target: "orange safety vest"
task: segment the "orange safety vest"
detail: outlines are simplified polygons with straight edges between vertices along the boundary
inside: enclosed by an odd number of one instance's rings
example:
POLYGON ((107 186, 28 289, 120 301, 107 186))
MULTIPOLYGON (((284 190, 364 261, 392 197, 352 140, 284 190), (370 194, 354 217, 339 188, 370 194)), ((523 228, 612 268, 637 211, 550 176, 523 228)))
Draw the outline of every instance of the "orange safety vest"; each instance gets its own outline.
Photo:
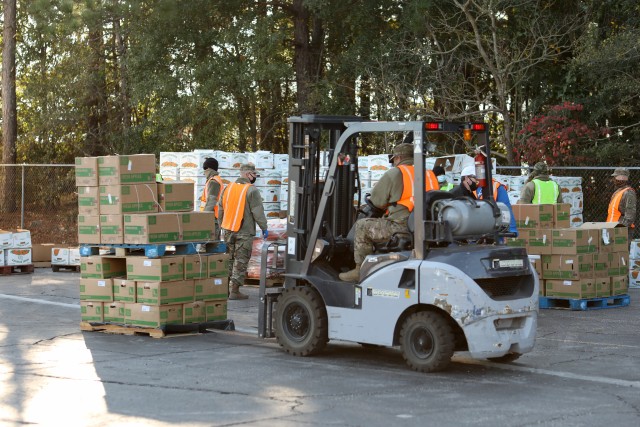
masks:
MULTIPOLYGON (((414 166, 410 165, 399 165, 398 167, 402 173, 403 181, 403 192, 400 199, 397 203, 406 207, 411 212, 414 208, 414 195, 413 191, 414 185, 414 166)), ((425 191, 439 190, 439 184, 435 175, 432 170, 425 170, 425 191)))
POLYGON ((210 178, 206 183, 201 196, 200 199, 201 202, 200 211, 204 211, 207 202, 208 196, 208 189, 209 185, 212 181, 216 181, 220 186, 220 190, 216 198, 216 203, 214 206, 215 217, 218 218, 218 213, 219 207, 217 202, 225 187, 221 177, 219 175, 215 175, 210 178))
MULTIPOLYGON (((632 187, 625 187, 615 192, 610 202, 608 209, 608 216, 606 222, 618 222, 618 221, 622 214, 619 209, 622 198, 624 194, 627 190, 632 190, 632 187)), ((635 224, 631 224, 630 227, 635 228, 635 224)))
MULTIPOLYGON (((503 185, 494 179, 492 179, 493 191, 493 197, 495 201, 497 201, 498 193, 499 186, 503 185)), ((475 197, 478 198, 477 189, 474 193, 475 197)))
POLYGON ((225 191, 222 196, 222 206, 224 210, 224 216, 221 228, 235 232, 237 232, 240 228, 242 223, 246 201, 246 196, 251 184, 230 183, 225 189, 225 191))

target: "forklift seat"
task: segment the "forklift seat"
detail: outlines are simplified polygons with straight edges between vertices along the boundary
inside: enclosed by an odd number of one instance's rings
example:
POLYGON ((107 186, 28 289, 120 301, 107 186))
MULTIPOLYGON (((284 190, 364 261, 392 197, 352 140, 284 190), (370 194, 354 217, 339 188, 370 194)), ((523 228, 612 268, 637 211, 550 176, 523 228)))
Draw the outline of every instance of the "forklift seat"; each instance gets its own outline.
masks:
POLYGON ((397 252, 409 250, 413 249, 413 237, 411 233, 407 232, 397 232, 392 235, 390 239, 386 242, 374 243, 374 253, 384 253, 397 252))

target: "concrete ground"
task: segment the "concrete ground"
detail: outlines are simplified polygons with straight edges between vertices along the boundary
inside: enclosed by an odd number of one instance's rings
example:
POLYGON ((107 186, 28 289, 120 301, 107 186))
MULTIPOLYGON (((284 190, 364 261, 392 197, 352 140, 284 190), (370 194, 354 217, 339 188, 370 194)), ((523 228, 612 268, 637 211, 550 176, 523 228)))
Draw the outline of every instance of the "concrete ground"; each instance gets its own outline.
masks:
POLYGON ((257 426, 450 426, 473 425, 502 426, 567 426, 640 425, 640 289, 630 289, 632 303, 629 307, 589 311, 541 310, 536 349, 509 366, 472 360, 457 354, 449 371, 433 374, 421 374, 408 370, 397 349, 372 349, 349 343, 331 342, 323 354, 310 358, 296 358, 283 353, 274 339, 264 340, 257 338, 257 288, 248 288, 249 301, 229 301, 229 315, 238 329, 233 332, 217 331, 204 334, 156 339, 145 336, 112 335, 79 331, 78 273, 37 269, 35 274, 0 276, 0 425, 91 426, 227 426, 234 425, 257 426))

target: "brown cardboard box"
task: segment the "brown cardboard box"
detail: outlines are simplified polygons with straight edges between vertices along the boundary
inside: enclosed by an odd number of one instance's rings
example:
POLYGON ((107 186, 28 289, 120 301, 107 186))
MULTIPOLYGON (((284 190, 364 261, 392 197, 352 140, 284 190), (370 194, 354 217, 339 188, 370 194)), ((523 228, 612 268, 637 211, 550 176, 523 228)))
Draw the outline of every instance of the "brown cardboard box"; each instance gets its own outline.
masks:
POLYGON ((115 302, 107 303, 103 303, 104 323, 111 323, 124 324, 125 320, 125 316, 124 311, 125 303, 121 301, 113 301, 115 302))
POLYGON ((596 297, 606 297, 611 296, 611 280, 608 276, 607 278, 598 278, 594 279, 596 290, 596 297))
POLYGON ((602 222, 588 222, 583 224, 578 228, 583 229, 594 230, 596 231, 598 250, 600 252, 618 252, 629 251, 628 240, 628 230, 627 228, 616 223, 602 222))
POLYGON ((156 168, 155 155, 151 154, 136 154, 138 155, 104 156, 98 157, 98 186, 145 183, 155 184, 155 178, 156 168))
POLYGON ((111 215, 133 213, 152 213, 158 211, 157 198, 157 189, 155 184, 133 184, 129 185, 108 185, 99 187, 99 210, 101 215, 111 215))
POLYGON ((78 243, 96 244, 100 243, 100 228, 99 216, 95 215, 85 216, 87 215, 78 215, 78 243))
POLYGON ((543 270, 543 279, 560 279, 573 280, 594 278, 593 263, 593 254, 583 254, 581 255, 542 255, 542 261, 544 265, 543 270))
POLYGON ((185 267, 184 265, 185 279, 208 278, 208 267, 207 263, 208 259, 208 255, 204 254, 203 255, 198 254, 194 255, 185 255, 184 258, 185 267))
POLYGON ((160 281, 150 282, 136 281, 136 302, 151 305, 164 305, 194 302, 194 280, 179 280, 177 281, 160 281))
POLYGON ((81 315, 81 321, 93 323, 104 323, 103 310, 103 302, 85 301, 80 301, 81 315))
POLYGON ((92 187, 86 186, 84 187, 78 187, 78 213, 81 215, 99 215, 99 187, 92 187))
POLYGON ((128 244, 167 243, 181 242, 183 239, 183 226, 181 214, 175 213, 156 213, 154 214, 133 214, 124 216, 124 242, 128 244))
POLYGON ((31 250, 32 248, 32 262, 51 262, 51 258, 52 250, 56 245, 52 243, 43 243, 39 244, 33 244, 31 250))
POLYGON ((223 300, 209 301, 205 302, 206 317, 206 321, 227 320, 227 299, 223 300))
POLYGON ((552 296, 576 299, 581 299, 592 298, 596 296, 596 291, 594 281, 593 279, 582 279, 573 281, 569 280, 545 280, 545 288, 546 296, 552 296))
POLYGON ((611 284, 611 296, 623 295, 628 293, 629 281, 629 275, 621 275, 619 276, 613 276, 610 278, 611 284))
POLYGON ((183 320, 182 304, 178 304, 158 306, 149 305, 137 303, 125 303, 125 324, 133 326, 156 328, 161 328, 167 325, 178 324, 182 324, 183 320))
POLYGON ((96 279, 80 278, 80 301, 96 301, 109 302, 113 301, 113 284, 112 279, 96 279))
POLYGON ((230 255, 225 253, 219 254, 213 254, 208 256, 208 273, 209 277, 229 277, 229 271, 230 255))
POLYGON ((86 186, 90 186, 94 187, 98 186, 98 157, 75 157, 75 169, 76 185, 77 187, 86 186))
POLYGON ((528 241, 526 236, 522 229, 520 230, 517 238, 506 238, 505 242, 508 247, 516 247, 527 248, 528 241))
POLYGON ((561 203, 552 205, 554 209, 553 214, 553 228, 570 228, 570 218, 571 204, 567 203, 561 203))
POLYGON ((525 229, 519 232, 527 241, 527 253, 532 254, 543 255, 552 253, 552 241, 551 237, 552 231, 551 229, 537 229, 533 230, 525 229))
POLYGON ((612 257, 612 253, 593 253, 594 277, 597 278, 605 278, 609 277, 609 267, 612 257))
POLYGON ((127 256, 126 263, 127 279, 131 280, 152 281, 161 281, 184 280, 184 263, 183 256, 170 256, 154 259, 138 256, 127 256))
POLYGON ((80 265, 81 267, 81 278, 90 278, 101 279, 117 277, 126 275, 126 262, 124 258, 101 256, 92 256, 88 257, 82 257, 80 265))
POLYGON ((100 223, 100 239, 103 244, 124 244, 123 219, 123 215, 99 215, 100 223))
POLYGON ((160 212, 185 211, 194 211, 194 184, 191 182, 171 181, 173 182, 161 182, 157 184, 158 199, 160 206, 160 212))
POLYGON ((229 281, 228 277, 211 277, 213 278, 199 279, 194 279, 195 293, 195 300, 201 300, 208 301, 212 300, 227 299, 229 292, 229 281))
POLYGON ((624 252, 616 252, 612 253, 609 259, 609 263, 608 276, 628 275, 629 271, 629 255, 626 251, 624 252))
POLYGON ((519 204, 514 204, 512 208, 518 229, 553 228, 553 220, 554 210, 553 205, 519 204))
POLYGON ((552 254, 560 254, 571 255, 593 253, 597 251, 597 243, 595 237, 594 239, 595 232, 588 230, 567 228, 563 229, 556 229, 552 230, 552 254))
POLYGON ((213 240, 213 229, 212 225, 215 221, 215 212, 191 212, 182 214, 183 231, 184 229, 183 241, 194 241, 201 242, 213 240))
POLYGON ((113 278, 113 289, 114 301, 117 301, 133 303, 137 302, 136 299, 136 281, 124 279, 125 278, 113 278))
POLYGON ((202 323, 206 321, 206 309, 204 301, 193 301, 195 302, 183 304, 183 324, 196 323, 202 323))

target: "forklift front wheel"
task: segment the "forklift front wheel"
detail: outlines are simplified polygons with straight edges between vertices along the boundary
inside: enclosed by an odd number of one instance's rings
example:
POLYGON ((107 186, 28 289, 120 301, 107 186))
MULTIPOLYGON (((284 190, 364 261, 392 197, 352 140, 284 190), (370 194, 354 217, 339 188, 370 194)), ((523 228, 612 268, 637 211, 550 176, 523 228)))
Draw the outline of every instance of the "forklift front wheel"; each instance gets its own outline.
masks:
POLYGON ((316 354, 323 350, 328 340, 328 326, 326 309, 320 296, 315 289, 305 286, 285 289, 277 300, 275 322, 275 333, 278 342, 286 352, 298 356, 308 356, 316 354))
POLYGON ((412 314, 405 319, 400 332, 400 344, 403 357, 408 365, 413 369, 420 372, 434 372, 443 370, 449 365, 454 352, 455 336, 449 324, 443 316, 434 312, 425 311, 412 314))

